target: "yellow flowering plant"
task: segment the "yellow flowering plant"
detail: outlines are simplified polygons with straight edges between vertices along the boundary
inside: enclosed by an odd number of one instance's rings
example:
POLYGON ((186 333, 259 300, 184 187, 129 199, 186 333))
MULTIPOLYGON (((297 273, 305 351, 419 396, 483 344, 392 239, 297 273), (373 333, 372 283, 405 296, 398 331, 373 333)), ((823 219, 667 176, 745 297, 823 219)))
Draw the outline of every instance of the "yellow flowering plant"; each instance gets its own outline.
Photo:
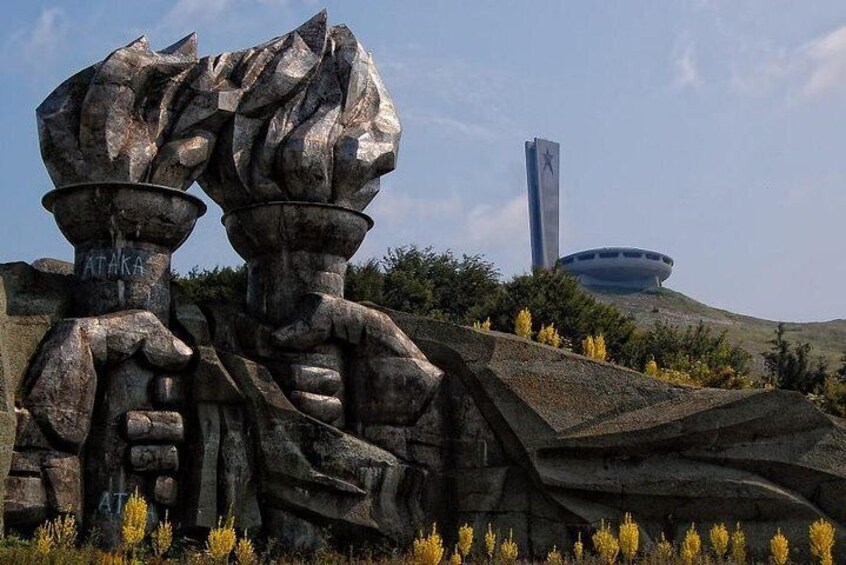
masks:
POLYGON ((173 538, 173 534, 172 525, 168 519, 168 514, 166 510, 164 520, 159 523, 153 532, 151 538, 152 547, 154 555, 158 558, 163 557, 171 547, 173 538))
POLYGON ((789 541, 781 532, 780 527, 774 536, 770 541, 770 545, 771 559, 775 565, 786 565, 789 558, 789 541))
POLYGON ((701 551, 701 539, 695 528, 695 524, 691 524, 690 528, 686 533, 681 548, 681 557, 685 565, 692 565, 698 561, 701 551))
POLYGON ((460 527, 458 533, 458 542, 457 547, 461 556, 465 559, 469 556, 472 549, 474 536, 474 529, 466 523, 460 527))
POLYGON ((720 523, 721 524, 714 524, 709 533, 709 537, 712 549, 714 552, 718 560, 722 560, 725 556, 728 550, 729 540, 729 534, 727 529, 724 524, 720 523))
POLYGON ((532 337, 532 316, 530 310, 527 308, 523 308, 517 315, 515 319, 515 334, 520 337, 526 338, 528 339, 532 337))
POLYGON ((137 547, 144 539, 146 530, 148 506, 146 501, 136 488, 134 492, 129 498, 124 506, 121 529, 121 534, 125 550, 135 553, 134 552, 137 547))
POLYGON ((442 560, 445 552, 442 539, 440 535, 437 531, 437 525, 433 523, 431 533, 427 536, 423 536, 422 531, 418 538, 413 541, 413 560, 416 565, 438 565, 442 560))
POLYGON ((509 529, 509 535, 507 539, 504 539, 500 545, 500 554, 501 562, 508 565, 512 565, 517 562, 518 554, 518 546, 513 540, 513 531, 509 529))
POLYGON ((580 562, 582 559, 584 551, 584 547, 583 543, 581 539, 581 531, 577 535, 577 539, 573 546, 573 550, 574 556, 577 562, 580 562))
POLYGON ((746 561, 746 537, 741 528, 741 524, 737 522, 735 531, 731 535, 731 551, 732 559, 735 565, 745 565, 746 561))
POLYGON ((495 552, 497 541, 497 536, 492 530, 491 524, 489 522, 485 538, 485 547, 489 560, 492 560, 495 552))
POLYGON ((563 558, 559 550, 558 551, 556 546, 553 546, 552 550, 548 552, 545 561, 546 565, 564 565, 563 558))
POLYGON ((630 513, 626 513, 623 522, 619 527, 619 542, 620 550, 625 560, 629 563, 633 561, 639 547, 639 529, 637 524, 633 521, 630 513))
POLYGON ((206 552, 212 560, 220 562, 225 562, 233 550, 236 544, 236 533, 234 527, 234 518, 230 511, 225 521, 220 517, 216 528, 211 529, 208 535, 206 545, 206 552))
POLYGON ((592 539, 595 551, 603 561, 608 565, 613 565, 616 561, 620 549, 619 542, 612 532, 610 526, 605 524, 603 519, 599 530, 593 534, 592 539))
POLYGON ((820 565, 833 565, 833 548, 835 540, 835 531, 833 525, 825 520, 821 518, 809 526, 809 533, 810 551, 812 555, 820 565))

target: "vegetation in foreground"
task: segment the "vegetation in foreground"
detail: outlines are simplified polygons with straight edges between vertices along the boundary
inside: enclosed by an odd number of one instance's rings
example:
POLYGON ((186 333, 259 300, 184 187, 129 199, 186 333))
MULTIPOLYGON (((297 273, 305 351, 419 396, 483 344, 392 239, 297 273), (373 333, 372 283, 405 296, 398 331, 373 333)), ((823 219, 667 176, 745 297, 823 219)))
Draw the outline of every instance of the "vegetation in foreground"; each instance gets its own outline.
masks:
MULTIPOLYGON (((644 330, 614 307, 598 301, 565 272, 539 271, 502 280, 495 266, 480 255, 456 257, 451 251, 442 252, 410 246, 390 249, 382 259, 349 265, 345 293, 350 300, 371 302, 392 309, 467 325, 485 331, 509 332, 556 348, 561 347, 599 360, 616 363, 670 383, 730 389, 764 387, 799 391, 830 414, 846 418, 846 355, 839 370, 835 370, 806 343, 794 343, 786 338, 786 326, 781 323, 761 358, 766 371, 763 379, 750 378, 751 353, 731 343, 725 331, 718 333, 701 321, 697 325, 680 327, 660 320, 644 330)), ((210 270, 195 270, 176 279, 179 286, 197 302, 228 302, 242 304, 246 293, 246 268, 214 268, 210 270)))
MULTIPOLYGON (((68 565, 85 564, 106 565, 143 564, 252 565, 292 563, 331 565, 364 561, 369 564, 456 565, 475 563, 490 565, 514 565, 519 562, 527 562, 510 529, 506 535, 489 524, 480 536, 466 523, 458 529, 454 545, 447 546, 435 523, 428 531, 419 533, 408 552, 394 552, 380 556, 352 557, 324 550, 309 556, 280 555, 285 549, 271 542, 260 553, 245 532, 239 536, 231 516, 219 519, 218 526, 209 531, 203 547, 184 539, 178 548, 174 543, 173 527, 167 518, 155 525, 147 524, 147 503, 137 492, 129 498, 122 518, 121 539, 118 548, 112 551, 99 550, 90 543, 78 546, 77 523, 72 515, 62 516, 40 526, 31 541, 9 536, 0 545, 0 562, 9 565, 68 565)), ((671 543, 663 534, 652 543, 641 543, 639 526, 630 513, 626 515, 617 527, 604 520, 585 542, 580 534, 570 547, 552 547, 542 562, 548 565, 566 565, 570 564, 603 565, 626 564, 685 565, 704 564, 742 565, 766 562, 777 565, 787 565, 795 548, 779 528, 770 539, 768 556, 751 556, 740 522, 731 530, 720 522, 701 532, 692 523, 681 540, 671 543)), ((820 519, 809 525, 807 539, 795 543, 806 543, 813 564, 834 565, 835 530, 831 523, 820 519)))

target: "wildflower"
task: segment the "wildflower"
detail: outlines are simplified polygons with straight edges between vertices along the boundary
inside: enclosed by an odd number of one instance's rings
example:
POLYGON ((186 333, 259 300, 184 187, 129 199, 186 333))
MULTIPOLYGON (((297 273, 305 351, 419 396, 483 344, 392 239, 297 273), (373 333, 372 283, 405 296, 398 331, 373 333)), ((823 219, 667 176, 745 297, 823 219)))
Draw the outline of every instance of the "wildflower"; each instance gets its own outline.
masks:
POLYGON ((594 354, 593 358, 600 361, 607 361, 607 353, 605 339, 601 333, 600 335, 596 336, 594 340, 594 354))
POLYGON ((656 553, 659 558, 662 562, 668 562, 672 560, 674 556, 674 552, 672 544, 667 540, 663 532, 662 531, 660 539, 656 546, 656 553))
POLYGON ((121 530, 123 541, 126 549, 132 551, 143 541, 145 534, 148 507, 146 502, 136 488, 135 492, 131 495, 125 504, 121 530))
POLYGON ((66 514, 53 520, 50 525, 52 539, 54 546, 58 549, 70 549, 75 547, 78 533, 75 516, 72 514, 66 514))
POLYGON ((789 543, 786 537, 781 532, 779 527, 775 536, 771 539, 770 544, 771 557, 775 565, 787 565, 789 554, 789 543))
POLYGON ((496 546, 497 538, 496 534, 492 530, 489 522, 485 538, 485 542, 486 552, 490 560, 492 560, 496 546))
POLYGON ((214 560, 219 561, 226 561, 234 548, 236 543, 236 534, 234 528, 234 518, 230 512, 224 524, 223 518, 219 518, 217 527, 210 530, 207 538, 206 549, 207 554, 214 560))
POLYGON ((580 531, 577 535, 577 541, 574 543, 573 550, 577 563, 582 560, 584 550, 584 546, 581 540, 581 534, 580 531))
POLYGON ((537 335, 537 342, 556 348, 560 347, 561 343, 561 338, 553 323, 547 326, 543 324, 537 335))
POLYGON ((816 557, 820 565, 833 565, 833 549, 835 538, 835 532, 832 524, 821 518, 812 524, 809 528, 810 551, 812 556, 816 557))
POLYGON ((466 523, 459 528, 458 537, 458 551, 463 558, 467 558, 472 549, 474 534, 473 528, 466 523))
POLYGON ((257 561, 257 556, 253 545, 250 539, 245 536, 240 538, 235 548, 236 563, 239 565, 254 565, 257 561))
POLYGON ((745 565, 746 559, 746 540, 744 532, 742 530, 739 521, 736 526, 736 530, 731 534, 731 549, 732 559, 736 565, 745 565))
POLYGON ((49 523, 41 524, 36 530, 35 535, 35 545, 36 551, 39 555, 43 555, 45 556, 50 554, 53 548, 53 538, 50 531, 51 529, 49 523))
POLYGON ((431 533, 425 537, 421 535, 413 543, 413 560, 416 565, 438 565, 443 558, 444 550, 442 539, 438 533, 436 524, 433 524, 431 533))
POLYGON ((609 565, 613 565, 616 561, 619 551, 619 543, 617 539, 613 534, 609 526, 607 526, 603 520, 600 528, 597 532, 593 534, 592 539, 595 550, 602 560, 609 565))
POLYGON ((646 364, 644 371, 646 375, 655 378, 659 375, 659 369, 657 363, 654 359, 650 359, 646 364))
POLYGON ((527 308, 523 308, 518 314, 515 319, 515 333, 517 336, 529 339, 532 335, 532 316, 530 310, 527 308))
POLYGON ((101 553, 99 557, 98 565, 125 565, 126 562, 123 555, 118 553, 101 553))
POLYGON ((697 561, 701 550, 701 539, 695 528, 695 524, 691 524, 691 528, 686 532, 685 537, 682 543, 681 552, 682 559, 686 565, 691 565, 697 561))
POLYGON ((170 548, 172 543, 172 525, 169 521, 167 512, 166 510, 164 521, 160 522, 152 535, 152 546, 154 554, 157 558, 161 558, 170 548))
POLYGON ((484 331, 490 331, 491 329, 491 321, 490 317, 487 317, 485 321, 481 323, 480 329, 484 331))
POLYGON ((595 344, 593 336, 589 335, 582 341, 582 354, 587 357, 593 359, 595 355, 595 344))
POLYGON ((639 529, 637 524, 632 521, 631 513, 625 513, 624 521, 619 527, 619 543, 621 552, 626 560, 631 563, 638 550, 639 544, 639 529))
POLYGON ((563 559, 561 554, 555 545, 552 550, 547 554, 546 559, 546 565, 564 565, 563 559))
POLYGON ((709 533, 709 537, 712 548, 718 560, 722 560, 727 553, 729 541, 729 535, 725 525, 721 523, 722 524, 714 524, 709 533))
POLYGON ((454 551, 450 558, 450 565, 461 565, 462 561, 462 558, 457 545, 454 549, 454 551))
POLYGON ((500 555, 502 563, 511 564, 516 562, 518 555, 518 546, 513 540, 513 531, 509 529, 509 535, 507 539, 502 541, 500 548, 500 555))

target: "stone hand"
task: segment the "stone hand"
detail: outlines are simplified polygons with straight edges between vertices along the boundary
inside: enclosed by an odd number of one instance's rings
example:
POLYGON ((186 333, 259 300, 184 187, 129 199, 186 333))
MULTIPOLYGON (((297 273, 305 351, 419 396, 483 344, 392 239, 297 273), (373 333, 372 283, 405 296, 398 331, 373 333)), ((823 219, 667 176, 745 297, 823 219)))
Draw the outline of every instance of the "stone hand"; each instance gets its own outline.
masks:
MULTIPOLYGON (((424 355, 387 315, 366 306, 329 295, 315 293, 304 296, 292 321, 272 333, 275 344, 284 349, 306 352, 327 343, 341 343, 349 355, 349 375, 345 375, 349 411, 353 421, 362 424, 377 423, 381 424, 408 425, 414 423, 432 395, 442 376, 442 371, 428 362, 424 355)), ((298 369, 300 376, 296 380, 299 390, 317 397, 322 389, 328 392, 339 379, 333 372, 322 369, 298 369)))
MULTIPOLYGON (((192 355, 191 349, 172 335, 152 313, 144 311, 130 311, 103 316, 62 320, 54 325, 46 335, 32 361, 23 385, 21 399, 17 408, 18 426, 11 475, 20 475, 24 497, 44 499, 44 512, 80 511, 81 472, 78 458, 89 436, 97 398, 98 380, 107 375, 109 379, 118 379, 130 371, 123 369, 131 365, 143 371, 176 370, 186 366, 192 355)), ((16 493, 10 492, 8 498, 14 499, 16 493)))

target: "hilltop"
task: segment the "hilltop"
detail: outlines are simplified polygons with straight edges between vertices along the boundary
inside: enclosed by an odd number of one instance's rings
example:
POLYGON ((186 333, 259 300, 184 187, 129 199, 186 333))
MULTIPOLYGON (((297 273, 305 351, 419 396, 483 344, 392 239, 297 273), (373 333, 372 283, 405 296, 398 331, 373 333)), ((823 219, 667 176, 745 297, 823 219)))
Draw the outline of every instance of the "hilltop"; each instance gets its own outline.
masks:
MULTIPOLYGON (((709 306, 668 288, 639 291, 616 289, 585 289, 598 300, 615 307, 624 314, 631 316, 639 327, 650 327, 658 320, 682 327, 698 324, 700 320, 717 331, 725 330, 730 341, 753 354, 753 366, 756 373, 763 372, 763 364, 760 354, 770 348, 769 341, 773 338, 779 322, 742 315, 709 306)), ((840 366, 842 356, 846 350, 846 320, 839 319, 825 322, 785 323, 788 338, 795 342, 807 342, 812 345, 815 355, 823 355, 833 369, 840 366)))

